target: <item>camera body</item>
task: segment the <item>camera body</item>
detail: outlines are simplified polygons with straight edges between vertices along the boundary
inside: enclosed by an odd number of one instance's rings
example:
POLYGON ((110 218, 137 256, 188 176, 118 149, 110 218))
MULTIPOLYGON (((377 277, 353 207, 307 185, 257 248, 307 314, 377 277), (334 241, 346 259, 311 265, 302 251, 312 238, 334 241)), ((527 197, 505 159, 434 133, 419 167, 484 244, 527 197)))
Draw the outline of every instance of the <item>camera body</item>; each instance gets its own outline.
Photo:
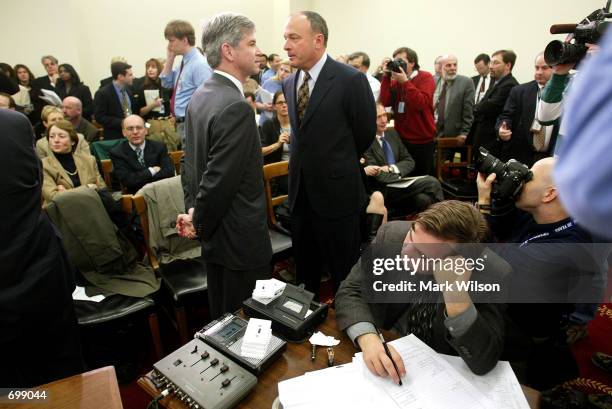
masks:
POLYGON ((610 10, 610 0, 603 9, 596 10, 579 23, 575 25, 567 24, 553 25, 550 30, 551 34, 567 33, 571 34, 570 39, 571 42, 562 42, 558 40, 551 41, 546 47, 544 53, 544 57, 547 64, 551 66, 560 64, 577 63, 586 55, 588 49, 586 44, 596 44, 605 32, 609 23, 606 19, 612 17, 610 10))
POLYGON ((401 72, 400 67, 402 68, 404 72, 407 72, 407 66, 406 62, 402 59, 401 58, 397 58, 387 63, 387 69, 392 71, 395 72, 399 73, 401 72))
POLYGON ((533 178, 533 174, 529 168, 522 163, 512 159, 505 163, 502 162, 497 158, 489 153, 487 149, 480 147, 478 157, 476 163, 478 171, 487 175, 494 173, 496 174, 496 179, 493 185, 492 196, 494 199, 502 201, 513 200, 519 195, 525 183, 529 182, 533 178))

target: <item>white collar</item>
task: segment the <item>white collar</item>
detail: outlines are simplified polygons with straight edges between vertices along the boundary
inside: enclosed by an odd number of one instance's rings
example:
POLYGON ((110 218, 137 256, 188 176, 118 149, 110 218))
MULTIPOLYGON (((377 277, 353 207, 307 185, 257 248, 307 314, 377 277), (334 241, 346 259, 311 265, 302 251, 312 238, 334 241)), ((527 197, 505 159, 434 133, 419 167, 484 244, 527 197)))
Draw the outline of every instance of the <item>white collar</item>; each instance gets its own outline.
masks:
POLYGON ((219 70, 215 69, 214 72, 229 79, 233 84, 237 87, 241 94, 244 94, 244 91, 242 83, 235 77, 232 75, 226 72, 219 70))
POLYGON ((146 141, 145 139, 142 144, 138 146, 134 145, 130 142, 128 140, 129 147, 130 145, 131 149, 135 151, 138 147, 139 148, 144 152, 146 141))
POLYGON ((414 70, 410 76, 409 79, 410 80, 414 79, 419 73, 419 70, 414 70))
POLYGON ((308 72, 313 82, 316 83, 318 77, 327 59, 327 53, 324 53, 323 55, 318 62, 313 65, 309 71, 302 70, 301 74, 302 80, 303 81, 304 76, 304 72, 308 72))

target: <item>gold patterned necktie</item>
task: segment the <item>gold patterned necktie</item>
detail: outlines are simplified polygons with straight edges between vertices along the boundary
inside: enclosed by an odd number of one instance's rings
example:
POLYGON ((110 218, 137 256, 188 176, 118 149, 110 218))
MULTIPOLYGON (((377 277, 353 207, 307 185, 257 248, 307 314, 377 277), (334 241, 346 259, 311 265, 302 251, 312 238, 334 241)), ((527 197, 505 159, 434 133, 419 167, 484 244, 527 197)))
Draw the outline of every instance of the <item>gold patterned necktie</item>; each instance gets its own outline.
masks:
POLYGON ((122 98, 122 109, 124 113, 125 117, 131 115, 131 112, 129 103, 126 90, 125 89, 125 88, 121 90, 122 98))
POLYGON ((303 82, 298 91, 297 106, 298 124, 301 124, 302 120, 307 108, 309 100, 309 87, 308 82, 311 78, 308 72, 304 71, 304 77, 303 82))

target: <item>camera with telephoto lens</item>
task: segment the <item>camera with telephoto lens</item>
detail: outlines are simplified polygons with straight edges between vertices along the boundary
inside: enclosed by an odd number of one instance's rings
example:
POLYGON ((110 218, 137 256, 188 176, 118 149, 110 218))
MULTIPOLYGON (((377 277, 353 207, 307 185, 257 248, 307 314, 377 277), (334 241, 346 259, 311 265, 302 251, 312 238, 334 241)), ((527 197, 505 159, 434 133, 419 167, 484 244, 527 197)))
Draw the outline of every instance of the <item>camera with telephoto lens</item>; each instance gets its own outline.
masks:
POLYGON ((552 41, 545 47, 544 56, 545 60, 548 65, 553 66, 560 64, 578 63, 586 54, 588 50, 587 44, 596 44, 603 35, 609 23, 605 18, 611 18, 610 8, 611 0, 608 0, 604 8, 596 10, 578 24, 558 24, 550 27, 551 34, 559 34, 566 33, 571 34, 568 41, 564 42, 557 40, 552 41))
POLYGON ((533 177, 531 170, 524 164, 513 159, 505 163, 489 153, 487 149, 480 147, 478 157, 476 163, 478 171, 487 175, 495 172, 496 176, 492 191, 492 197, 498 200, 513 200, 518 197, 525 183, 529 182, 533 177))
POLYGON ((400 58, 397 58, 387 63, 387 69, 391 71, 399 73, 401 72, 400 67, 402 68, 404 72, 407 72, 407 65, 406 61, 400 58))

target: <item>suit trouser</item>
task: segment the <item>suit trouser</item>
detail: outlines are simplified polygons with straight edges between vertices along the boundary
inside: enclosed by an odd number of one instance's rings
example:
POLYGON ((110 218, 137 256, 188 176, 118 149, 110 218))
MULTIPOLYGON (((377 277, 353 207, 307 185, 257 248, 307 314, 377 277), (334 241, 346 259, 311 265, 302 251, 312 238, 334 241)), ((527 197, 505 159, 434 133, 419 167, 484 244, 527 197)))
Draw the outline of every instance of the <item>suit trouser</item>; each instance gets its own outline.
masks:
POLYGON ((356 214, 332 219, 322 217, 314 212, 304 190, 300 188, 292 215, 292 232, 293 250, 296 263, 297 283, 304 283, 307 290, 313 292, 318 300, 321 276, 324 268, 328 270, 333 280, 335 294, 340 284, 346 277, 358 259, 361 235, 360 228, 360 214, 356 214))
POLYGON ((441 186, 438 180, 431 176, 427 176, 416 180, 407 188, 399 188, 387 187, 385 190, 385 204, 393 213, 396 209, 400 212, 406 212, 410 213, 423 211, 432 204, 444 200, 443 193, 441 186))
POLYGON ((434 175, 434 142, 419 144, 414 144, 402 139, 403 143, 412 157, 415 163, 415 167, 410 176, 430 175, 434 175))
POLYGON ((251 297, 256 281, 270 278, 270 266, 267 265, 246 270, 233 270, 216 263, 206 262, 207 274, 207 291, 209 302, 210 316, 213 320, 228 312, 234 312, 242 307, 242 302, 251 297))

